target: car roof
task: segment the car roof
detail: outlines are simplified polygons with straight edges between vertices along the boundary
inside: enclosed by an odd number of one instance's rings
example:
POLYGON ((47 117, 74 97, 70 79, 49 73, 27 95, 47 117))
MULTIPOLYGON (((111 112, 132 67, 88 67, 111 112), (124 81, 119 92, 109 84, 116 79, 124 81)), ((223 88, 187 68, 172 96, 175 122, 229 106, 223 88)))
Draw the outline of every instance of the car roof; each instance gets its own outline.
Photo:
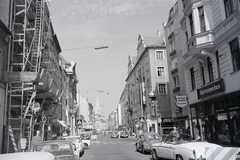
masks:
POLYGON ((54 160, 55 158, 56 157, 52 154, 48 152, 21 152, 17 153, 12 153, 4 154, 0 154, 0 159, 3 160, 14 160, 27 159, 42 160, 54 160))
POLYGON ((80 138, 80 136, 59 136, 62 138, 80 138))
POLYGON ((45 141, 39 142, 33 145, 33 146, 41 144, 50 144, 63 143, 72 143, 70 141, 66 140, 47 140, 49 141, 45 141))

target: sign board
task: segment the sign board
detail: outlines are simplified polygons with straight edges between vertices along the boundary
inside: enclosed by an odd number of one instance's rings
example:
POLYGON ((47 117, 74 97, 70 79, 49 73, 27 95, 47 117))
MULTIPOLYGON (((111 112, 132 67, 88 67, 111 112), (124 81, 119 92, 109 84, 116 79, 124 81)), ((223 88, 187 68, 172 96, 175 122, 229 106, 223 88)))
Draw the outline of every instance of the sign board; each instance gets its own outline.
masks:
POLYGON ((182 108, 187 106, 188 104, 187 96, 185 95, 180 96, 182 95, 177 95, 179 96, 175 96, 176 101, 176 105, 177 107, 181 107, 182 108))
POLYGON ((82 120, 80 119, 78 120, 77 121, 77 125, 80 125, 78 126, 82 125, 82 120))
POLYGON ((224 87, 224 83, 223 79, 220 79, 216 81, 215 82, 203 87, 199 89, 197 89, 198 97, 198 99, 200 99, 211 96, 212 95, 222 92, 226 89, 224 87))
POLYGON ((140 123, 144 123, 145 122, 145 118, 146 117, 143 116, 139 117, 139 121, 140 123))
POLYGON ((25 138, 21 138, 20 141, 21 145, 21 149, 24 150, 26 149, 27 139, 25 138))
POLYGON ((46 116, 43 116, 42 121, 44 123, 46 123, 47 119, 46 116))

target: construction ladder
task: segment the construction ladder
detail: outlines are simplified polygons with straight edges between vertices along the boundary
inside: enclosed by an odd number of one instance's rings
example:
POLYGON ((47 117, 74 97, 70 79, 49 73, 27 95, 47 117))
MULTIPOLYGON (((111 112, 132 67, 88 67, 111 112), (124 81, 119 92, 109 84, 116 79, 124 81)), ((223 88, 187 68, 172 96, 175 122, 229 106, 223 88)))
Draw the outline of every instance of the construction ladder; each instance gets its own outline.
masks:
MULTIPOLYGON (((10 72, 24 72, 22 73, 31 72, 38 72, 40 67, 41 54, 42 46, 41 38, 42 30, 42 15, 44 7, 44 0, 33 0, 31 1, 25 0, 20 2, 25 4, 15 4, 15 8, 13 20, 13 25, 12 27, 13 33, 12 50, 10 72), (30 26, 28 18, 28 11, 31 5, 35 4, 36 12, 35 23, 35 27, 30 26), (34 33, 32 37, 31 45, 27 44, 27 35, 34 33)), ((15 138, 16 143, 17 145, 22 138, 26 138, 27 142, 27 146, 26 150, 30 150, 30 147, 34 122, 34 118, 33 105, 35 101, 36 91, 36 86, 33 82, 19 81, 9 81, 8 96, 9 109, 8 114, 8 124, 11 132, 15 138)), ((16 3, 19 1, 15 1, 16 3)), ((8 140, 9 143, 9 137, 8 140)))

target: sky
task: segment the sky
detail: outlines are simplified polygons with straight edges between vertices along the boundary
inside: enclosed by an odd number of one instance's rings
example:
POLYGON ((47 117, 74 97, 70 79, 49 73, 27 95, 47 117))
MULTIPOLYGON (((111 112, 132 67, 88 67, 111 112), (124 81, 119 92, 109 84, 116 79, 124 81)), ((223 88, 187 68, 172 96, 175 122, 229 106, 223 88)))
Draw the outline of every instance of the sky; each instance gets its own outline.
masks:
POLYGON ((49 0, 50 17, 52 21, 53 27, 56 34, 62 50, 61 54, 67 61, 76 63, 76 68, 77 76, 79 81, 77 85, 78 91, 82 97, 87 98, 90 103, 95 107, 97 100, 99 101, 103 115, 108 118, 109 114, 117 108, 120 98, 125 86, 128 69, 127 65, 129 55, 133 56, 137 56, 137 46, 139 33, 143 36, 157 36, 157 32, 160 31, 163 35, 163 23, 167 21, 170 10, 176 2, 178 0, 49 0), (101 47, 103 46, 108 46, 108 48, 95 50, 96 47, 101 47))

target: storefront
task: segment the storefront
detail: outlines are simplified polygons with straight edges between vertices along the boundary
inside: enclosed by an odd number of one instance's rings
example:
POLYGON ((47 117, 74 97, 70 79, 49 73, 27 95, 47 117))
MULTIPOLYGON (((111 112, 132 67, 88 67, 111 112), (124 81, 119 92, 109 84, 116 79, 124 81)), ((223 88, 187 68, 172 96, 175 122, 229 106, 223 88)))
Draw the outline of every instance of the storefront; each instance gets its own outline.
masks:
POLYGON ((226 146, 240 146, 240 92, 236 92, 226 95, 222 96, 203 102, 192 105, 190 105, 192 119, 191 120, 193 127, 192 131, 195 139, 198 134, 200 136, 201 140, 205 140, 214 143, 226 146), (195 134, 194 133, 194 127, 196 127, 195 134))

